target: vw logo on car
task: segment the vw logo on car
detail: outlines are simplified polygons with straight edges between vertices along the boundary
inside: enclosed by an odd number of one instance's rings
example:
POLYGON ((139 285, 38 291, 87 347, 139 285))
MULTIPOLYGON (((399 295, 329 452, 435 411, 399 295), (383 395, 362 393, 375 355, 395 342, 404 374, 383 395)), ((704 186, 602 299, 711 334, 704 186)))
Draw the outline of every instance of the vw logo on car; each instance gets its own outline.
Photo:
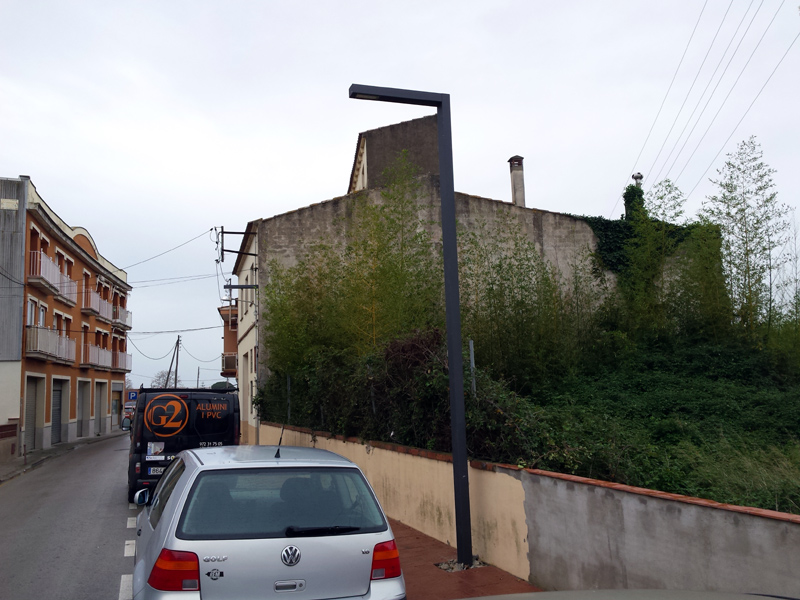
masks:
POLYGON ((282 551, 281 558, 282 562, 286 565, 291 567, 296 565, 299 563, 301 556, 300 550, 295 546, 288 546, 282 551))

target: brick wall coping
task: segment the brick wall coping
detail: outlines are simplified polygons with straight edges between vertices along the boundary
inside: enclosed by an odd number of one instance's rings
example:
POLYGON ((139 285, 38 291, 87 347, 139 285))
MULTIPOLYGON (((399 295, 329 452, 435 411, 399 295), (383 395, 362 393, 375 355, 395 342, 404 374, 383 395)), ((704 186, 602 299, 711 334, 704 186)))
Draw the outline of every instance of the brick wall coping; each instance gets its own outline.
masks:
MULTIPOLYGON (((471 460, 469 464, 472 468, 494 472, 500 470, 525 471, 534 475, 599 487, 645 496, 755 516, 781 521, 800 524, 800 516, 782 512, 723 503, 705 499, 670 493, 567 474, 527 468, 506 464, 475 460, 471 460)), ((453 463, 451 454, 378 441, 365 441, 359 438, 332 434, 328 432, 316 431, 306 428, 284 425, 286 429, 324 438, 359 444, 433 460, 453 463)), ((262 424, 278 427, 283 424, 262 422, 262 424)))

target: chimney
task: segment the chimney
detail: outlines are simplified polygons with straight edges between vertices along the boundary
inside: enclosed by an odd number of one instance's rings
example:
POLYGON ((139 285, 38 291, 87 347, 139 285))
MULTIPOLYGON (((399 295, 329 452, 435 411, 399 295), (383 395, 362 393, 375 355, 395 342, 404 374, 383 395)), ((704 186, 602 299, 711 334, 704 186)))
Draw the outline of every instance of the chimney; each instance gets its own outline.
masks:
POLYGON ((517 206, 525 207, 524 175, 523 170, 523 157, 516 155, 507 160, 510 164, 510 172, 512 192, 512 203, 517 206))

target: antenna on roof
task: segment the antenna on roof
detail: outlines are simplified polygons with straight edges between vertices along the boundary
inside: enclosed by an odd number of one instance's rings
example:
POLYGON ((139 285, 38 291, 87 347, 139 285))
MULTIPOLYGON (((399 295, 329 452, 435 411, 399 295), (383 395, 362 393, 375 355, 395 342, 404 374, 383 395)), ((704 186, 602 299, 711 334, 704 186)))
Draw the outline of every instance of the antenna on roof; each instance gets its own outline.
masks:
POLYGON ((285 426, 282 425, 281 432, 277 449, 274 458, 280 458, 280 446, 282 442, 282 439, 285 426))

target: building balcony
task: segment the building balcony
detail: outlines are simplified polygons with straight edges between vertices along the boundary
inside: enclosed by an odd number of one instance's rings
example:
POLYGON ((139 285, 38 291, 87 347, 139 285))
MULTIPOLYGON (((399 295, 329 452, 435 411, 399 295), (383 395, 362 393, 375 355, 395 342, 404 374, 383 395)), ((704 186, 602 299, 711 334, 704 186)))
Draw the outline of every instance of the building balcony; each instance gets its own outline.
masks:
POLYGON ((72 280, 69 276, 59 272, 60 280, 58 286, 58 291, 56 294, 57 299, 71 307, 76 305, 78 294, 78 285, 77 281, 72 280))
POLYGON ((130 372, 132 369, 132 355, 122 352, 112 352, 112 365, 111 367, 113 371, 117 371, 130 372))
POLYGON ((221 356, 222 361, 221 368, 221 376, 228 378, 236 378, 238 371, 238 355, 235 353, 223 353, 221 356))
POLYGON ((71 364, 75 362, 76 356, 76 341, 66 336, 62 336, 58 331, 45 328, 35 327, 29 327, 27 330, 26 343, 26 357, 66 364, 71 364))
POLYGON ((113 305, 107 301, 102 299, 98 293, 89 289, 85 289, 83 295, 83 302, 81 308, 81 313, 88 315, 94 315, 97 319, 111 324, 113 317, 113 305))
POLYGON ((132 312, 118 306, 113 306, 112 309, 113 321, 113 325, 129 331, 132 327, 132 312))
POLYGON ((47 294, 54 295, 59 293, 61 281, 61 274, 56 263, 42 251, 32 251, 30 254, 30 266, 27 283, 39 289, 47 294))
POLYGON ((88 368, 111 369, 113 362, 112 352, 108 350, 99 347, 92 344, 84 344, 83 349, 83 353, 81 361, 81 368, 88 368))

